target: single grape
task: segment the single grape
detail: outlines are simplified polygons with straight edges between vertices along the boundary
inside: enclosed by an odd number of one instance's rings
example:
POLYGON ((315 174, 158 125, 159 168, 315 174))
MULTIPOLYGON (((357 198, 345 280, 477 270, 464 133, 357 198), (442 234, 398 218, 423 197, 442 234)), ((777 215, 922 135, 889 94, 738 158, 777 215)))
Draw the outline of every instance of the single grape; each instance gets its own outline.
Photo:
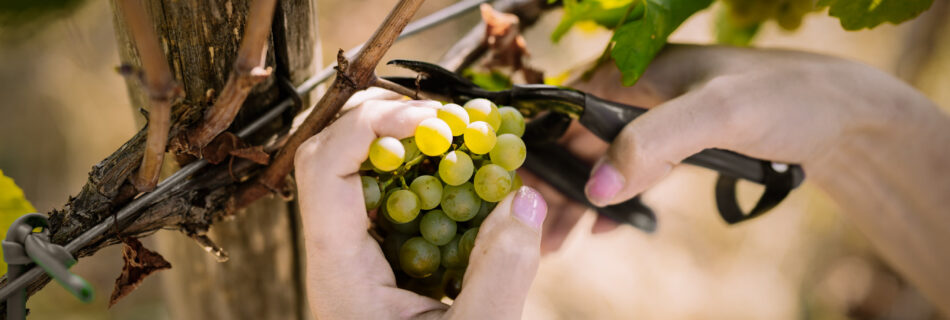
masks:
POLYGON ((462 260, 467 264, 469 263, 471 253, 473 250, 479 228, 472 228, 465 231, 462 235, 459 240, 459 254, 462 260))
POLYGON ((511 191, 515 191, 519 189, 523 186, 523 182, 520 177, 521 176, 517 174, 517 171, 510 171, 509 173, 512 177, 512 182, 511 191))
POLYGON ((497 202, 482 201, 480 208, 478 212, 475 217, 467 222, 469 227, 479 227, 489 215, 497 205, 497 202))
POLYGON ((468 114, 470 122, 482 121, 487 123, 491 126, 493 130, 498 130, 501 124, 501 116, 496 105, 492 102, 486 99, 478 98, 469 101, 465 103, 464 107, 468 114))
POLYGON ((382 171, 391 171, 399 167, 404 160, 405 153, 405 149, 400 141, 392 137, 380 137, 373 141, 370 147, 369 158, 372 164, 378 169, 382 171))
POLYGON ((435 156, 440 155, 448 150, 452 142, 452 131, 446 122, 437 118, 429 118, 421 122, 416 128, 414 138, 419 150, 424 154, 431 156, 435 156))
POLYGON ((461 234, 456 234, 448 243, 440 247, 442 261, 441 262, 444 267, 449 268, 462 268, 466 265, 460 255, 459 246, 459 242, 461 238, 461 234))
MULTIPOLYGON (((416 235, 419 233, 420 227, 419 227, 422 215, 417 215, 417 217, 411 221, 404 223, 399 223, 391 222, 391 228, 398 233, 401 233, 407 235, 416 235)), ((387 218, 383 220, 388 220, 387 218)))
POLYGON ((498 109, 501 117, 501 124, 497 131, 498 135, 505 134, 512 134, 521 137, 525 130, 525 121, 523 115, 516 109, 512 107, 506 106, 498 109))
POLYGON ((453 103, 449 103, 439 108, 437 112, 437 117, 445 122, 450 128, 453 136, 458 136, 463 134, 465 129, 471 121, 466 110, 462 107, 453 103))
POLYGON ((366 207, 366 210, 371 210, 376 208, 380 205, 382 197, 378 182, 374 178, 366 176, 360 176, 365 207, 366 207))
POLYGON ((441 262, 440 251, 437 247, 428 242, 421 237, 414 237, 407 240, 402 246, 399 251, 399 259, 402 270, 407 274, 416 278, 423 278, 432 274, 437 270, 441 262))
POLYGON ((474 180, 474 188, 479 197, 486 201, 497 202, 503 199, 508 193, 510 189, 512 179, 508 171, 496 164, 488 164, 483 166, 476 172, 474 180))
POLYGON ((438 178, 430 175, 421 175, 413 180, 410 186, 410 190, 418 196, 421 202, 420 205, 422 210, 430 210, 439 205, 442 197, 442 185, 438 178))
POLYGON ((421 154, 415 142, 414 137, 408 137, 399 141, 403 144, 405 151, 405 155, 404 159, 407 161, 415 158, 421 154))
POLYGON ((391 220, 396 223, 404 223, 412 221, 419 214, 420 208, 420 202, 418 196, 409 190, 402 189, 394 192, 390 195, 386 201, 386 213, 391 220))
POLYGON ((526 158, 526 147, 524 142, 517 136, 513 134, 502 134, 497 137, 497 141, 495 145, 489 153, 492 163, 496 164, 510 171, 518 169, 524 162, 526 158))
POLYGON ((458 186, 468 181, 474 172, 474 165, 470 156, 464 152, 458 151, 451 151, 444 156, 439 163, 438 168, 439 177, 448 185, 453 186, 458 186))
POLYGON ((451 219, 460 222, 466 221, 472 219, 477 213, 481 204, 481 200, 477 195, 472 184, 467 182, 458 186, 446 186, 443 191, 443 197, 441 203, 441 208, 446 215, 451 219))
POLYGON ((476 121, 469 124, 463 136, 465 145, 469 150, 471 152, 475 154, 486 154, 495 146, 497 137, 490 125, 482 121, 476 121))
POLYGON ((423 215, 419 225, 420 232, 423 238, 435 245, 440 246, 449 243, 456 234, 457 228, 456 222, 450 219, 440 210, 432 210, 423 215))
POLYGON ((463 282, 463 278, 465 271, 464 269, 447 269, 443 275, 442 282, 442 290, 446 296, 451 299, 455 299, 461 291, 463 282))

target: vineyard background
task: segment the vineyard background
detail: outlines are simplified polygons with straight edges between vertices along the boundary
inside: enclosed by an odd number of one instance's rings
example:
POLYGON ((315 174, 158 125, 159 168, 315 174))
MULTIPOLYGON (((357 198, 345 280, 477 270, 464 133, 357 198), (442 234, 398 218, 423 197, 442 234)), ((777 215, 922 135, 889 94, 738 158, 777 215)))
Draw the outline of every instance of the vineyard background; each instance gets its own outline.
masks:
MULTIPOLYGON (((716 214, 712 191, 715 175, 709 171, 683 165, 645 195, 645 199, 659 214, 661 228, 652 236, 627 227, 594 236, 582 231, 593 222, 589 213, 561 250, 544 258, 526 307, 525 318, 551 319, 598 318, 691 318, 724 319, 747 318, 787 319, 808 316, 825 319, 880 316, 905 319, 930 319, 936 317, 931 306, 883 265, 847 221, 841 219, 833 202, 808 183, 769 215, 736 227, 726 227, 716 214)), ((67 16, 12 33, 0 30, 0 115, 0 170, 15 179, 40 213, 59 207, 84 184, 90 167, 121 145, 144 123, 142 117, 131 107, 123 78, 113 70, 119 61, 111 10, 108 1, 89 1, 67 16)), ((755 46, 793 48, 855 59, 904 78, 945 108, 950 102, 950 73, 950 3, 938 0, 923 16, 899 26, 883 25, 871 31, 846 32, 827 14, 809 14, 800 30, 789 33, 768 22, 755 42, 755 46)), ((84 306, 56 284, 48 287, 30 299, 31 319, 169 319, 181 316, 170 313, 164 287, 177 273, 188 272, 189 261, 171 261, 173 268, 150 277, 136 292, 107 310, 108 294, 122 265, 118 247, 111 247, 80 261, 73 271, 89 280, 97 290, 96 301, 84 306)), ((368 37, 393 5, 391 0, 336 1, 320 0, 318 10, 324 63, 330 62, 338 48, 351 48, 368 37)), ((552 76, 597 56, 610 34, 588 28, 575 28, 556 46, 548 39, 560 16, 554 11, 525 33, 532 56, 529 61, 552 76)), ((387 56, 434 61, 479 19, 476 12, 396 44, 387 56)), ((691 18, 670 39, 675 42, 712 43, 713 8, 691 18)), ((175 232, 160 232, 144 242, 158 251, 203 250, 175 232)), ((428 0, 416 16, 428 14, 453 2, 445 0, 428 0)), ((751 186, 744 192, 747 202, 753 200, 756 190, 751 186)), ((381 66, 383 75, 395 71, 381 66)), ((224 223, 243 223, 240 218, 224 223)))

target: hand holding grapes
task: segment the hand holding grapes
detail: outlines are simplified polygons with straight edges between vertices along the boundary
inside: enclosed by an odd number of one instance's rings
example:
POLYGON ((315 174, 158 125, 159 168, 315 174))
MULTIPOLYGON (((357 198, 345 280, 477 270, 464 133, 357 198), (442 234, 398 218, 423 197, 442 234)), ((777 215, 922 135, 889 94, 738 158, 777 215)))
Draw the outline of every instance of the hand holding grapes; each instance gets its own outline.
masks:
MULTIPOLYGON (((540 226, 546 214, 545 202, 536 191, 526 186, 505 194, 478 229, 464 275, 463 289, 451 307, 433 299, 396 287, 396 279, 379 243, 368 231, 371 227, 360 175, 361 165, 372 151, 371 146, 382 137, 401 139, 412 137, 424 120, 437 118, 439 104, 431 102, 399 101, 369 101, 343 115, 333 124, 301 146, 295 159, 296 173, 307 253, 307 282, 311 308, 317 318, 392 318, 434 317, 449 315, 465 318, 519 318, 528 289, 536 271, 539 257, 540 226)), ((404 244, 415 243, 421 248, 430 248, 429 240, 420 237, 407 240, 404 244)), ((429 211, 421 218, 442 222, 437 211, 429 211)), ((411 181, 406 181, 406 188, 398 188, 415 196, 411 181)), ((443 146, 420 146, 420 151, 440 150, 443 146)), ((401 200, 389 207, 398 211, 401 200)), ((433 125, 435 132, 443 131, 440 125, 433 125)), ((482 174, 498 176, 500 172, 482 174)), ((473 185, 467 181, 459 186, 473 185)))

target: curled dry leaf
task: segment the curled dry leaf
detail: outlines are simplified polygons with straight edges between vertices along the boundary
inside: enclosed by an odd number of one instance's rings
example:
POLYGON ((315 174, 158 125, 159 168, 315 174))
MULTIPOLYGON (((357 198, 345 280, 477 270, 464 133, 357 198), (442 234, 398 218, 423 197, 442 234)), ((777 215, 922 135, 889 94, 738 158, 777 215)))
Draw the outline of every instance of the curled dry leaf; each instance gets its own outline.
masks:
POLYGON ((482 65, 489 69, 504 67, 510 67, 513 72, 521 71, 526 83, 543 83, 543 76, 541 72, 526 65, 525 58, 530 56, 524 39, 519 30, 519 19, 516 15, 495 10, 491 5, 484 4, 480 6, 482 18, 486 26, 485 37, 484 41, 489 49, 488 58, 482 65))
POLYGON ((259 164, 265 165, 269 163, 270 157, 264 150, 262 146, 249 146, 234 134, 229 132, 224 132, 216 137, 215 139, 201 150, 202 157, 206 159, 209 163, 216 164, 220 163, 232 156, 239 158, 247 159, 259 164))
POLYGON ((124 238, 123 255, 124 265, 120 276, 116 279, 115 286, 110 298, 109 307, 113 305, 120 299, 132 292, 149 275, 157 271, 171 268, 171 264, 167 261, 159 254, 144 247, 138 239, 134 238, 124 238))

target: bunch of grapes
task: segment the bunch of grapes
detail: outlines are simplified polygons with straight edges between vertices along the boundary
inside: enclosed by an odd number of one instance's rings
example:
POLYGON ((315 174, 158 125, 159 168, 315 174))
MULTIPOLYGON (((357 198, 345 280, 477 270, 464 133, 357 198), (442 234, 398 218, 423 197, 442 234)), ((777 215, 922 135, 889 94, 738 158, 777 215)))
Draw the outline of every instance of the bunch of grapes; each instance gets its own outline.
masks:
POLYGON ((376 208, 374 233, 382 240, 381 247, 395 273, 398 286, 438 299, 444 296, 454 299, 461 290, 463 277, 480 226, 499 201, 522 185, 516 171, 526 159, 526 147, 521 138, 526 127, 522 113, 511 107, 498 107, 487 99, 473 99, 461 106, 449 103, 439 107, 436 118, 426 119, 417 126, 413 137, 401 140, 391 137, 380 137, 371 144, 368 159, 360 169, 365 206, 371 213, 376 208))

